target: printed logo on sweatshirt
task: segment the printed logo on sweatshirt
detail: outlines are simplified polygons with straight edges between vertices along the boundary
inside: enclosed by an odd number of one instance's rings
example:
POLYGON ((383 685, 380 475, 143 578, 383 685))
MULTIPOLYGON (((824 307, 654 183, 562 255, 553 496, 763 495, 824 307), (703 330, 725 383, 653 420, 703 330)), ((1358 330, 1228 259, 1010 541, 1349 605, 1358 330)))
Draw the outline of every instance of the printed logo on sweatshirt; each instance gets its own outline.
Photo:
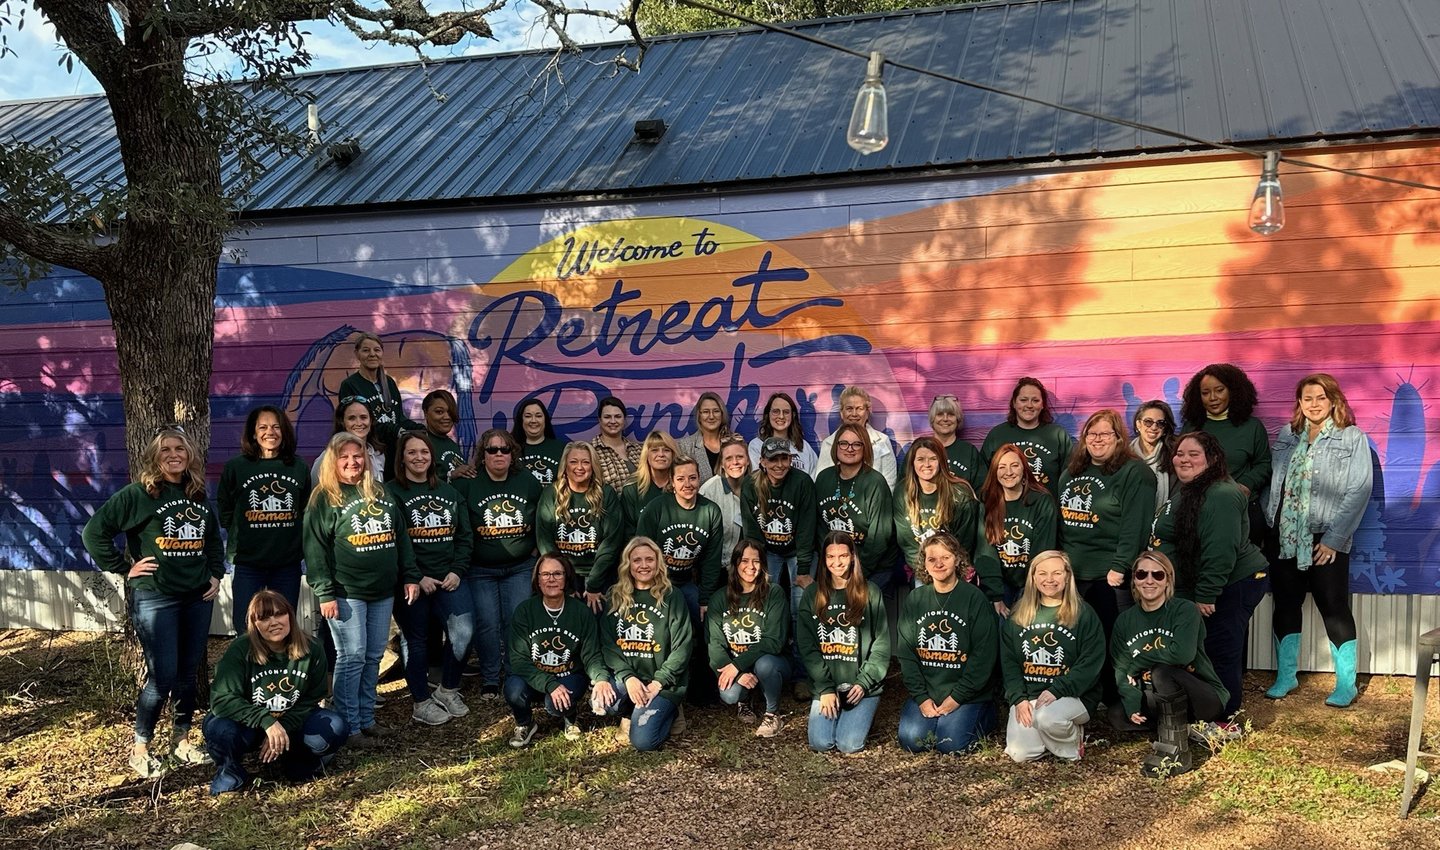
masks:
POLYGON ((1130 651, 1131 658, 1135 658, 1147 653, 1162 652, 1168 649, 1168 642, 1173 642, 1175 638, 1174 633, 1167 629, 1157 627, 1144 630, 1126 640, 1125 645, 1130 651))
POLYGON ((562 675, 571 672, 574 666, 572 659, 572 652, 581 645, 579 637, 570 631, 551 626, 547 626, 531 632, 528 638, 531 647, 530 654, 531 661, 540 672, 556 675, 562 675))
POLYGON ((182 556, 203 554, 206 536, 208 511, 202 506, 188 499, 173 499, 162 504, 156 511, 157 515, 163 517, 161 524, 162 534, 154 540, 155 546, 164 554, 182 556))
POLYGON ((794 544, 794 531, 795 523, 793 517, 796 510, 794 505, 788 501, 771 497, 769 503, 768 518, 760 516, 757 504, 756 511, 757 523, 761 525, 766 544, 784 548, 794 544))
POLYGON ((344 538, 356 552, 378 551, 393 546, 396 540, 393 519, 388 509, 389 503, 375 502, 366 503, 360 498, 346 505, 344 509, 347 513, 357 505, 361 506, 352 513, 349 521, 354 533, 344 538))
POLYGON ((521 465, 526 469, 543 485, 550 485, 554 483, 559 469, 558 460, 540 454, 524 455, 520 459, 521 465))
POLYGON ((246 523, 253 529, 295 528, 300 517, 296 507, 296 482, 283 476, 268 471, 251 476, 240 484, 246 495, 248 509, 244 515, 246 523))
POLYGON ((263 706, 275 717, 281 716, 298 702, 307 676, 304 670, 283 670, 266 669, 257 672, 250 677, 253 705, 263 706))
POLYGON ((1069 672, 1070 668, 1067 657, 1066 646, 1074 647, 1077 638, 1070 629, 1058 624, 1033 624, 1021 633, 1022 675, 1029 681, 1047 684, 1069 672))
POLYGON ((450 545, 454 539, 454 517, 453 504, 447 500, 428 493, 421 494, 404 499, 404 510, 408 521, 407 528, 411 542, 417 545, 450 545))
POLYGON ((1013 443, 1022 450, 1026 464, 1041 485, 1048 487, 1050 483, 1050 477, 1044 471, 1044 467, 1053 457, 1053 452, 1048 448, 1040 444, 1024 440, 1017 440, 1013 443))
MULTIPOLYGON (((588 506, 571 507, 565 517, 557 517, 555 537, 555 542, 557 550, 571 557, 592 558, 598 549, 598 531, 588 506)), ((585 501, 585 495, 572 494, 572 500, 585 501)))
POLYGON ((1033 525, 1028 519, 1007 517, 1003 541, 995 548, 1003 569, 1011 570, 1025 570, 1028 566, 1032 551, 1032 543, 1029 536, 1033 530, 1033 525))
POLYGON ((865 538, 864 530, 856 527, 856 517, 863 518, 864 510, 847 494, 841 494, 837 486, 836 492, 818 501, 819 516, 823 525, 832 531, 841 531, 853 535, 857 546, 862 545, 865 538))
POLYGON ((737 655, 744 652, 761 641, 763 634, 764 612, 749 606, 743 606, 726 613, 722 623, 722 632, 730 652, 737 655))
POLYGON ((504 493, 488 496, 476 506, 479 520, 474 529, 477 537, 486 540, 516 539, 530 536, 533 530, 533 523, 527 522, 528 500, 522 497, 504 493))
POLYGON ((623 615, 618 618, 616 632, 616 645, 625 657, 643 657, 652 658, 660 654, 663 648, 657 637, 656 623, 663 623, 665 618, 663 613, 655 607, 638 602, 633 602, 623 615))
POLYGON ((1100 522, 1100 517, 1093 509, 1094 499, 1102 495, 1106 489, 1105 482, 1096 477, 1085 475, 1069 480, 1060 495, 1059 502, 1062 521, 1067 527, 1093 529, 1100 522))
POLYGON ((850 622, 847 605, 842 601, 828 605, 823 615, 817 619, 816 629, 820 652, 823 658, 828 661, 857 661, 859 654, 859 635, 857 626, 850 622))
POLYGON ((661 538, 662 556, 670 573, 687 577, 701 559, 711 544, 708 531, 696 525, 681 522, 668 525, 661 529, 661 538))
POLYGON ((968 660, 968 653, 959 648, 959 632, 970 627, 964 620, 945 610, 932 610, 924 613, 915 620, 918 627, 915 649, 919 660, 925 666, 950 669, 962 669, 968 660))

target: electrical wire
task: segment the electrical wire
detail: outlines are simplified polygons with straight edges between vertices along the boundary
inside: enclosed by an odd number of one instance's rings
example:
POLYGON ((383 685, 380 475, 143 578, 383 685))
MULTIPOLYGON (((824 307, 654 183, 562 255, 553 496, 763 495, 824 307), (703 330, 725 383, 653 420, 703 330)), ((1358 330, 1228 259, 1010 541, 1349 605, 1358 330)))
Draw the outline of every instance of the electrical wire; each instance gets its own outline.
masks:
MULTIPOLYGON (((1263 160, 1268 151, 1211 140, 1174 130, 1045 100, 894 59, 887 55, 882 61, 896 68, 1048 108, 1144 132, 1176 139, 1209 148, 1226 151, 1263 160)), ((871 53, 851 48, 798 30, 759 20, 734 11, 722 9, 700 0, 674 0, 679 4, 702 10, 868 61, 871 53)), ((1280 161, 1297 167, 1323 171, 1412 188, 1440 191, 1440 186, 1327 165, 1281 153, 1280 161)))

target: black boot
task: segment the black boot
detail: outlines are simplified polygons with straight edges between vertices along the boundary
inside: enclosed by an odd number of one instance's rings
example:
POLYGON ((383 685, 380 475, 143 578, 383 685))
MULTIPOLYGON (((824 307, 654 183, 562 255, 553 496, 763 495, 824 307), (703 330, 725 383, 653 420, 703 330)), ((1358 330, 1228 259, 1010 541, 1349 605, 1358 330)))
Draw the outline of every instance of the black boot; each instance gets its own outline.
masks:
POLYGON ((1144 776, 1162 779, 1180 775, 1193 769, 1188 732, 1188 700, 1183 691, 1172 696, 1156 697, 1156 702, 1159 715, 1157 723, 1157 739, 1152 745, 1152 750, 1142 762, 1141 772, 1144 776))

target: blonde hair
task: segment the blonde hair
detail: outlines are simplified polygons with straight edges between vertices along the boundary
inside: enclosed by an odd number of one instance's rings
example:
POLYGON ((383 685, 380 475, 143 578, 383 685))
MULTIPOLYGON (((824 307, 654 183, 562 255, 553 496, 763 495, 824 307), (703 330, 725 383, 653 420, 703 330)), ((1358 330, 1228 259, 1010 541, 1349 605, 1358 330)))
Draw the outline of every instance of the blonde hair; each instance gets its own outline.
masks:
MULTIPOLYGON (((1135 569, 1139 567, 1143 561, 1148 561, 1163 568, 1167 577, 1167 583, 1163 602, 1169 602, 1175 595, 1176 577, 1176 569, 1169 557, 1159 551, 1149 550, 1140 554, 1133 563, 1131 568, 1132 576, 1135 569)), ((1138 588, 1138 583, 1132 579, 1130 588, 1132 597, 1138 605, 1140 599, 1138 588)))
POLYGON ((187 497, 193 500, 204 502, 207 496, 204 465, 193 443, 186 433, 177 426, 168 426, 160 429, 141 452, 137 480, 152 498, 158 497, 161 486, 165 479, 160 467, 160 451, 162 442, 167 439, 179 439, 187 453, 187 464, 180 483, 187 497))
POLYGON ((652 483, 652 475, 649 463, 651 452, 662 446, 670 450, 672 459, 672 471, 674 461, 680 457, 680 451, 677 444, 671 436, 665 433, 657 431, 648 435, 643 444, 634 478, 638 493, 642 496, 646 494, 652 483))
POLYGON ((1026 627, 1033 623, 1042 605, 1041 596, 1035 581, 1035 567, 1044 561, 1059 560, 1065 568, 1067 577, 1056 619, 1059 624, 1073 629, 1079 621, 1082 602, 1076 583, 1070 557, 1062 550, 1046 550, 1035 555, 1031 560, 1022 594, 1011 612, 1010 620, 1019 626, 1026 627))
POLYGON ((584 493, 592 514, 597 518, 604 516, 604 478, 602 469, 596 460, 593 448, 586 442, 575 441, 567 444, 562 453, 559 472, 553 484, 555 493, 556 515, 560 516, 568 512, 572 494, 576 491, 571 490, 566 469, 569 457, 575 451, 584 450, 591 459, 591 481, 584 493))
POLYGON ((362 474, 356 486, 367 503, 377 501, 381 495, 381 488, 375 480, 366 442, 351 432, 341 432, 332 436, 321 458, 317 479, 309 504, 314 507, 324 501, 333 507, 340 507, 344 502, 337 466, 338 454, 345 445, 351 444, 359 448, 363 462, 362 474))
POLYGON ((629 541, 623 550, 617 571, 617 580, 608 593, 611 611, 619 618, 623 617, 632 605, 636 588, 629 564, 631 554, 637 549, 648 548, 654 552, 657 560, 656 576, 649 590, 654 597, 657 605, 663 604, 665 596, 671 591, 672 586, 660 547, 653 539, 642 536, 636 536, 629 541))

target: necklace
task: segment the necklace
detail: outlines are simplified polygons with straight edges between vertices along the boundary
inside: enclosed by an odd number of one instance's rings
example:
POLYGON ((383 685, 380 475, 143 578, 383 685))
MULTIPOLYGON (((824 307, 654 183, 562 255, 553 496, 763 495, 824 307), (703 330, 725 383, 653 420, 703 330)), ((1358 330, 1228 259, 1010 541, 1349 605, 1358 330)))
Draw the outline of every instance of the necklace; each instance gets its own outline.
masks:
POLYGON ((558 609, 553 609, 542 601, 542 606, 547 614, 549 615, 552 621, 552 625, 558 624, 558 620, 564 610, 564 605, 563 601, 558 609))

